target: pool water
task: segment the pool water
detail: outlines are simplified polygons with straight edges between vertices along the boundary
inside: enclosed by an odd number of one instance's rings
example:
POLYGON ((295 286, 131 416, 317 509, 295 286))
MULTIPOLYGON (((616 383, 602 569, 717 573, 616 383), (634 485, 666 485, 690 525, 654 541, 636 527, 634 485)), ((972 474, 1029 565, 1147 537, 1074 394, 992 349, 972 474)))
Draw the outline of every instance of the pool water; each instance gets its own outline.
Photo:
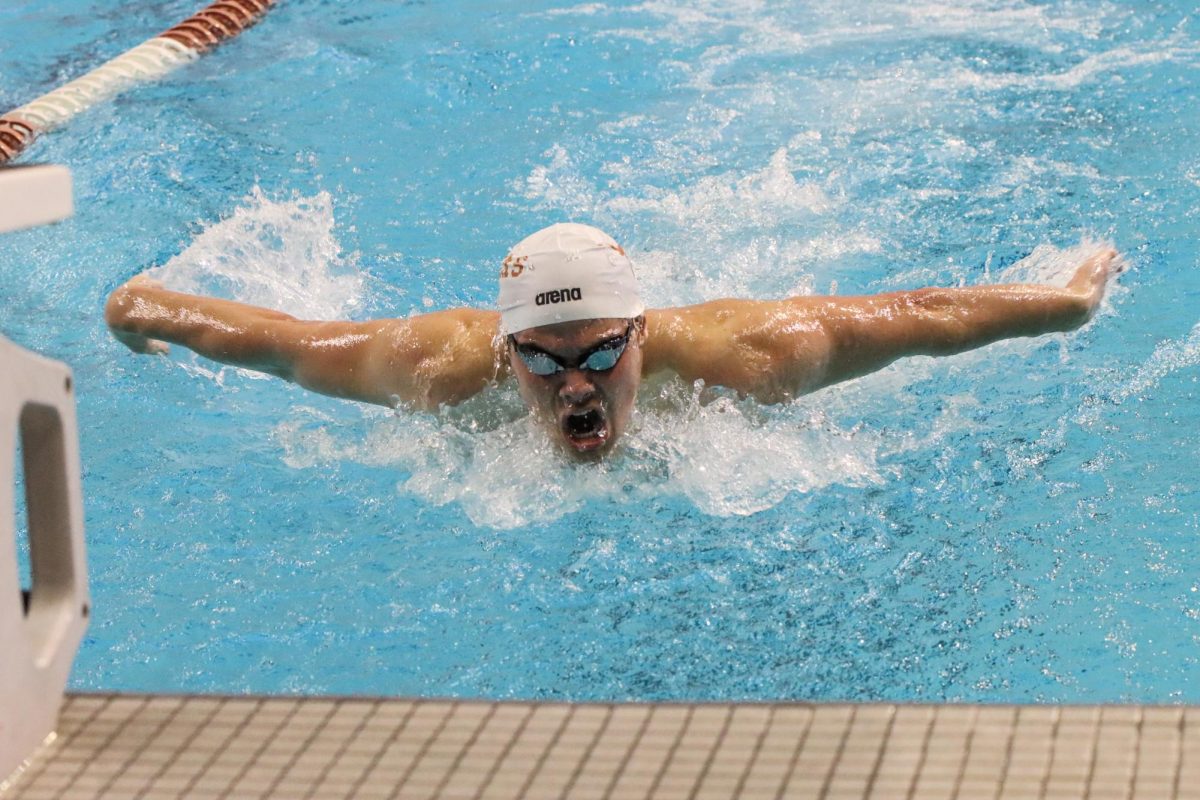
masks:
MULTIPOLYGON (((70 683, 77 689, 400 694, 497 698, 1200 702, 1200 495, 1197 486, 1200 272, 1194 244, 1200 198, 1200 35, 1190 2, 788 2, 784 0, 402 4, 378 0, 284 2, 247 34, 154 85, 134 89, 39 140, 21 160, 63 162, 76 174, 76 218, 0 241, 0 331, 20 344, 70 363, 77 378, 94 617, 70 683), (496 266, 511 244, 542 225, 569 218, 605 227, 629 250, 652 307, 730 296, 767 297, 1016 281, 1064 282, 1072 265, 1107 240, 1130 264, 1095 321, 1075 333, 1007 342, 949 359, 916 358, 783 406, 767 407, 675 380, 647 383, 623 452, 599 467, 564 464, 526 419, 511 385, 438 415, 399 413, 326 398, 175 351, 168 360, 131 356, 108 336, 100 315, 107 292, 148 266, 170 285, 265 304, 311 318, 395 316, 493 301, 496 266)), ((194 1, 15 0, 0 7, 0 107, 22 104, 193 13, 194 1)))

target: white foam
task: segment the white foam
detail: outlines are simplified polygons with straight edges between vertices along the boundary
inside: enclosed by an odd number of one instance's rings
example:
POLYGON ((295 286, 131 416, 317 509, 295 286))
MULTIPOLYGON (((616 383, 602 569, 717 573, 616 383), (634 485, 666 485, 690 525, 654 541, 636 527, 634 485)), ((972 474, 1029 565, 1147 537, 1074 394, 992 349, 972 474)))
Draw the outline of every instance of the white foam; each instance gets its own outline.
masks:
POLYGON ((807 493, 832 484, 863 485, 882 480, 876 461, 881 442, 871 434, 841 429, 821 413, 816 403, 767 408, 721 396, 714 398, 676 381, 644 388, 633 425, 617 455, 599 464, 580 465, 570 462, 554 449, 546 433, 522 413, 512 388, 491 391, 485 402, 506 406, 513 415, 492 426, 470 426, 465 415, 384 414, 371 411, 370 431, 364 440, 359 425, 348 426, 310 408, 297 408, 274 431, 288 465, 303 469, 344 461, 392 467, 408 475, 397 490, 436 506, 456 503, 475 524, 502 530, 557 520, 595 501, 636 505, 656 498, 683 497, 702 512, 716 516, 746 515, 774 507, 792 492, 807 493))
MULTIPOLYGON (((659 24, 633 27, 622 26, 604 31, 603 35, 649 42, 692 43, 702 37, 738 36, 737 51, 746 57, 772 53, 799 53, 818 48, 833 48, 877 40, 903 40, 918 37, 966 36, 1010 42, 1058 53, 1062 39, 1071 35, 1094 41, 1107 26, 1120 25, 1132 13, 1112 3, 1093 4, 1063 3, 1047 6, 1020 1, 977 0, 957 3, 902 2, 872 9, 869 21, 863 19, 859 7, 832 2, 809 4, 799 7, 785 5, 781 12, 757 0, 732 3, 713 0, 678 2, 651 0, 625 10, 657 17, 659 24)), ((607 8, 589 5, 552 13, 594 14, 607 8)), ((695 86, 713 88, 699 77, 711 67, 702 57, 695 86)))
POLYGON ((933 31, 941 35, 962 34, 1000 36, 1024 43, 1045 41, 1051 33, 1076 33, 1088 38, 1097 37, 1107 16, 1128 15, 1110 4, 1087 7, 1071 3, 1064 3, 1048 6, 1013 0, 998 3, 991 0, 973 2, 943 3, 924 2, 898 6, 896 10, 907 27, 922 31, 933 31))
POLYGON ((951 67, 925 81, 925 86, 937 92, 957 93, 967 89, 991 91, 1003 91, 1015 88, 1069 90, 1118 72, 1124 68, 1155 64, 1167 61, 1183 61, 1196 54, 1194 49, 1171 46, 1161 42, 1157 42, 1146 48, 1119 47, 1089 55, 1071 67, 1062 71, 1037 74, 1009 72, 983 73, 961 66, 951 67))
POLYGON ((604 203, 607 210, 622 213, 645 211, 666 217, 673 223, 682 227, 702 223, 709 227, 719 225, 724 228, 759 228, 766 222, 772 222, 792 211, 821 214, 833 209, 835 202, 817 181, 797 181, 790 167, 787 148, 778 148, 763 169, 745 174, 732 172, 706 177, 677 191, 649 189, 643 197, 616 197, 604 203))
MULTIPOLYGON (((1076 246, 1061 248, 1048 244, 1039 245, 1027 256, 998 272, 992 280, 997 283, 1033 283, 1060 286, 1066 286, 1078 266, 1095 254, 1112 247, 1112 242, 1085 237, 1076 246)), ((1119 291, 1119 284, 1113 279, 1107 287, 1106 299, 1111 299, 1113 292, 1119 291)))
POLYGON ((599 3, 585 3, 567 8, 549 9, 538 12, 531 13, 530 16, 550 17, 567 16, 592 16, 609 10, 605 4, 599 3))
POLYGON ((351 317, 362 308, 366 289, 364 275, 352 259, 343 255, 335 235, 332 197, 325 191, 309 197, 295 196, 286 200, 272 200, 257 187, 230 216, 206 226, 184 251, 150 273, 170 288, 185 292, 228 297, 246 303, 272 308, 306 319, 341 319, 351 317))
POLYGON ((877 238, 860 231, 847 231, 784 241, 769 235, 755 236, 741 246, 723 242, 715 247, 702 240, 682 243, 680 252, 665 250, 631 251, 644 297, 652 307, 666 307, 690 304, 725 297, 753 297, 762 299, 813 294, 817 287, 814 271, 819 268, 823 271, 850 255, 880 252, 881 244, 877 238))
POLYGON ((556 144, 546 154, 550 159, 549 163, 534 167, 522 185, 514 186, 519 191, 523 190, 526 197, 539 202, 543 205, 564 211, 570 218, 593 216, 595 202, 593 188, 579 173, 565 148, 556 144))
MULTIPOLYGON (((665 475, 660 491, 683 495, 702 512, 716 516, 746 515, 772 508, 791 493, 809 493, 833 484, 859 486, 882 481, 877 459, 880 447, 879 437, 863 431, 843 430, 821 410, 821 402, 810 400, 780 407, 760 407, 752 401, 737 401, 725 395, 705 404, 703 392, 693 390, 690 394, 681 393, 663 407, 646 411, 627 445, 629 452, 647 463, 658 462, 665 475)), ((664 398, 677 389, 668 386, 664 398)))

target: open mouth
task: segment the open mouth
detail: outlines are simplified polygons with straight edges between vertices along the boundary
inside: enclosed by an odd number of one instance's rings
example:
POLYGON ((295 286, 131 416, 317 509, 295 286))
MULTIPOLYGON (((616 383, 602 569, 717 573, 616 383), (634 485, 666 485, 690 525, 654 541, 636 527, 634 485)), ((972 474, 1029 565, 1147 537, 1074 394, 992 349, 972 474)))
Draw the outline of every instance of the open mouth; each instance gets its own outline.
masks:
POLYGON ((564 434, 569 443, 579 451, 591 450, 602 446, 608 438, 609 434, 608 425, 603 413, 598 409, 590 409, 567 414, 564 418, 562 424, 564 434))

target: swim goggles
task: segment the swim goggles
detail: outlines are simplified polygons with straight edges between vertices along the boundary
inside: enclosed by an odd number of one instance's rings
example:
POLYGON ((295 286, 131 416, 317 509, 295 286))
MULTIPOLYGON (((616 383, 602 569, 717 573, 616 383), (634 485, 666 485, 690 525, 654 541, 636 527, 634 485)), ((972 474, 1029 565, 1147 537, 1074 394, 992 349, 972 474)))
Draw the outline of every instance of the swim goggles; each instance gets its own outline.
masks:
POLYGON ((531 346, 516 343, 514 337, 510 335, 509 340, 520 359, 535 376, 547 377, 570 368, 598 372, 612 370, 622 357, 633 331, 634 325, 632 320, 622 335, 595 346, 573 363, 566 363, 558 357, 531 346))

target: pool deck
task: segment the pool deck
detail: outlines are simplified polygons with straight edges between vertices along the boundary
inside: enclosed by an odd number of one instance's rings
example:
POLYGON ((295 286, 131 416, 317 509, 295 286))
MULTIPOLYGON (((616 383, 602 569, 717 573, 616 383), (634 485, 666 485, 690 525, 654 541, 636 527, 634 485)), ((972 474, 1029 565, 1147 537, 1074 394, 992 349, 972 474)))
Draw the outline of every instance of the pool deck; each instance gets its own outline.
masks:
POLYGON ((442 701, 386 698, 316 698, 71 694, 64 703, 57 734, 0 793, 2 800, 74 800, 82 798, 541 798, 989 798, 1200 798, 1200 708, 1125 706, 1026 706, 831 704, 590 704, 442 701))

